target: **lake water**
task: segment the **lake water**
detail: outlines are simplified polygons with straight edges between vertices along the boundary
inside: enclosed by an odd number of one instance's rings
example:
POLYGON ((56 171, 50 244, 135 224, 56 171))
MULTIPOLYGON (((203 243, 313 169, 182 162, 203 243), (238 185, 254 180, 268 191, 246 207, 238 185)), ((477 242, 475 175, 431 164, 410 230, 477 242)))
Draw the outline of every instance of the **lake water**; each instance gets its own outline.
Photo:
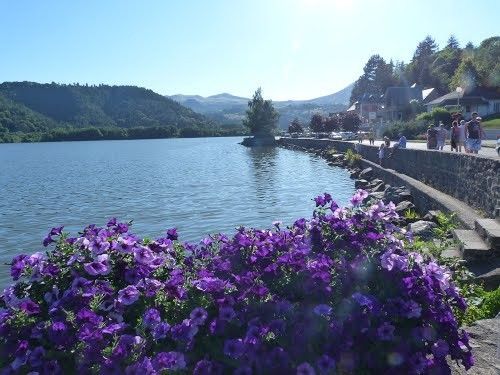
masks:
POLYGON ((338 203, 345 204, 354 191, 354 183, 344 169, 328 166, 323 159, 309 154, 278 148, 247 148, 237 144, 242 138, 210 138, 15 144, 0 144, 0 286, 7 284, 9 271, 5 263, 18 253, 31 253, 43 249, 41 242, 52 226, 65 225, 65 230, 75 234, 89 223, 104 225, 111 216, 126 221, 134 219, 132 230, 136 235, 153 237, 161 235, 167 228, 177 227, 181 240, 198 242, 205 234, 220 232, 232 234, 239 225, 269 228, 276 219, 290 225, 297 218, 310 216, 314 207, 312 198, 324 192, 330 192, 338 203))

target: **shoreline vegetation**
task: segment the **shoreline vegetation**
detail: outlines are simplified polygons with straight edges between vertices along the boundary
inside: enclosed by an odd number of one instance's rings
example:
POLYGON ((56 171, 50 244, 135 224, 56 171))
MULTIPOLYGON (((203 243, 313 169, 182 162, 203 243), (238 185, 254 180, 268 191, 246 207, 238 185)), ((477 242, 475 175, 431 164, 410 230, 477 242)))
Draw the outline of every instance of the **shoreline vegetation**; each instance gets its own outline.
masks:
POLYGON ((98 128, 94 127, 82 128, 63 128, 53 129, 47 132, 22 133, 18 132, 12 133, 8 132, 0 133, 0 143, 28 143, 49 142, 72 141, 120 140, 147 139, 182 138, 215 137, 247 136, 247 131, 241 125, 234 126, 225 126, 218 128, 188 128, 178 129, 172 126, 166 127, 147 127, 119 128, 98 128))

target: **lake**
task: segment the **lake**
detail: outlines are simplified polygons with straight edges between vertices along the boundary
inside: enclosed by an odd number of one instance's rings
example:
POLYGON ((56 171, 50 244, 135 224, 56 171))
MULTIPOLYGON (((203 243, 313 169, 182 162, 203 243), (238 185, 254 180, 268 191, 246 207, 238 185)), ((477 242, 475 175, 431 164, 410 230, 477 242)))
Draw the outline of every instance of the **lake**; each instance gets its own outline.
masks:
POLYGON ((0 286, 4 286, 9 280, 9 269, 4 264, 20 253, 30 253, 44 249, 41 243, 47 232, 54 226, 62 225, 74 235, 88 224, 105 225, 109 218, 114 217, 124 221, 133 220, 132 232, 140 236, 156 237, 172 226, 178 228, 179 240, 198 242, 204 235, 217 232, 234 233, 237 226, 269 228, 276 219, 287 225, 301 217, 310 217, 315 205, 311 198, 328 191, 339 204, 346 204, 354 191, 354 183, 346 170, 330 166, 322 159, 313 155, 280 148, 247 148, 240 145, 241 137, 226 138, 165 139, 147 140, 43 143, 27 144, 0 144, 0 270, 0 286))

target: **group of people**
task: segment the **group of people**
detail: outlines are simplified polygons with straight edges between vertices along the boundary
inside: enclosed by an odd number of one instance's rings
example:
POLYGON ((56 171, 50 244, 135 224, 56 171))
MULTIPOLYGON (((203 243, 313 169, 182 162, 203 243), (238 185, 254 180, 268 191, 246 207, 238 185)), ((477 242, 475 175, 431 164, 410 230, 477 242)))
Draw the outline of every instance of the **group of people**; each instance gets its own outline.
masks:
MULTIPOLYGON (((465 120, 454 120, 450 132, 450 139, 451 151, 462 152, 462 147, 466 153, 473 153, 477 154, 481 147, 481 141, 485 136, 481 123, 481 117, 479 117, 477 113, 473 113, 470 121, 466 122, 465 120)), ((427 148, 432 149, 443 150, 448 136, 448 131, 444 126, 443 122, 441 120, 438 127, 429 127, 427 131, 427 148)))
POLYGON ((384 142, 380 145, 378 153, 379 161, 379 163, 382 167, 384 163, 384 159, 387 157, 392 157, 393 154, 396 149, 405 149, 406 147, 407 140, 405 136, 401 133, 400 135, 399 133, 399 140, 393 146, 391 152, 391 144, 390 140, 386 135, 383 139, 384 142))

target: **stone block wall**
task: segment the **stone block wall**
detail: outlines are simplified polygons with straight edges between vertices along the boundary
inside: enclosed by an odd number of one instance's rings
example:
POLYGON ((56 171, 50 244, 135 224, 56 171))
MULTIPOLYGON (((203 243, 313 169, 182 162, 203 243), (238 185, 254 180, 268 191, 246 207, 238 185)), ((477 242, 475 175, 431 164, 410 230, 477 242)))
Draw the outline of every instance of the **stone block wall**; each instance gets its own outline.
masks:
MULTIPOLYGON (((389 168, 418 180, 436 189, 456 198, 481 211, 488 217, 495 217, 496 207, 500 207, 500 159, 431 150, 404 149, 395 151, 392 157, 385 160, 385 167, 389 168)), ((323 139, 287 138, 282 138, 280 142, 305 148, 327 149, 332 147, 341 153, 355 148, 355 143, 323 139)), ((378 148, 364 144, 357 145, 358 152, 365 159, 378 163, 378 148)))

